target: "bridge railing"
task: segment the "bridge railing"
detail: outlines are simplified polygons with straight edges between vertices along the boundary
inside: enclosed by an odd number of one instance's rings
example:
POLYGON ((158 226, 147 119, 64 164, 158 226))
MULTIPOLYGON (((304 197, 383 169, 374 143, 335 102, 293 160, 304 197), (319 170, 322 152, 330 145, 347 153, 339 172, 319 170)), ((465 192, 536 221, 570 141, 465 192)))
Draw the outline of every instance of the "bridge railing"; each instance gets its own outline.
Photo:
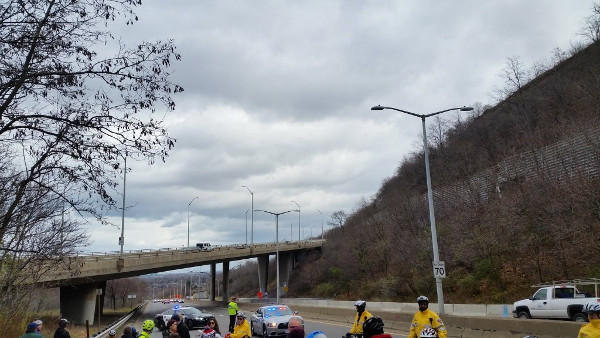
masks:
MULTIPOLYGON (((140 249, 124 250, 123 255, 150 255, 154 256, 167 255, 171 255, 175 253, 186 252, 192 253, 218 251, 223 250, 273 247, 278 244, 275 242, 267 242, 265 243, 256 243, 252 246, 247 244, 216 245, 212 246, 210 250, 204 250, 196 246, 190 247, 163 248, 157 249, 140 249)), ((75 257, 83 259, 91 259, 95 260, 100 259, 115 259, 120 257, 120 251, 107 251, 105 252, 84 252, 78 253, 75 257)), ((301 241, 288 241, 280 242, 279 245, 299 245, 311 243, 320 243, 325 240, 303 240, 301 241)))

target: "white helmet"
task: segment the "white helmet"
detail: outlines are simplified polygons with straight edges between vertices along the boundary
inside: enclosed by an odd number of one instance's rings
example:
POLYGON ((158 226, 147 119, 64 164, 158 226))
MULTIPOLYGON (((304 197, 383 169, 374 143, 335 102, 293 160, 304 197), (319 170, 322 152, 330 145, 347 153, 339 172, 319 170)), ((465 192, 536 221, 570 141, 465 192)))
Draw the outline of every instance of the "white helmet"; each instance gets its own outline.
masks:
POLYGON ((428 297, 427 297, 423 295, 419 296, 417 299, 417 303, 421 302, 425 302, 429 303, 429 301, 428 297))
POLYGON ((116 331, 113 329, 111 329, 108 334, 110 335, 108 336, 116 336, 116 331))
POLYGON ((420 338, 437 338, 438 336, 436 330, 432 328, 424 328, 420 333, 420 338))
POLYGON ((366 307, 366 302, 362 300, 357 300, 354 305, 356 307, 366 307))
POLYGON ((594 300, 585 304, 583 311, 585 313, 600 313, 600 303, 598 300, 594 300))

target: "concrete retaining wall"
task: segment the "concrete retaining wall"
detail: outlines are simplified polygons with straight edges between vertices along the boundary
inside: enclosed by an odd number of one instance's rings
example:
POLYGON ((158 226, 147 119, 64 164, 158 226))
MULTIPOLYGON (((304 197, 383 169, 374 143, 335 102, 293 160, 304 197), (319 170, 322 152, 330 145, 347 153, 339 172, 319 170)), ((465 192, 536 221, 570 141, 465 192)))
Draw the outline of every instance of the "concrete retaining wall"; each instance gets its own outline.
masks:
MULTIPOLYGON (((475 316, 450 314, 445 314, 442 318, 449 332, 448 337, 473 338, 487 337, 492 338, 522 338, 528 335, 535 335, 539 337, 557 338, 562 337, 577 337, 581 324, 568 321, 542 320, 524 320, 512 318, 506 318, 482 315, 480 311, 488 311, 492 308, 492 314, 504 306, 474 305, 466 305, 453 306, 454 311, 463 311, 476 314, 475 316)), ((298 311, 302 317, 309 319, 318 319, 344 323, 349 327, 351 326, 355 315, 354 302, 301 299, 285 299, 281 302, 292 306, 293 310, 298 311), (333 302, 342 307, 321 306, 333 302)), ((409 330, 413 315, 417 310, 416 304, 383 302, 368 302, 368 310, 373 314, 382 318, 385 324, 385 329, 406 334, 409 330), (396 311, 399 307, 403 311, 396 311)), ((249 313, 261 305, 254 303, 242 303, 246 300, 240 300, 240 307, 249 313)))

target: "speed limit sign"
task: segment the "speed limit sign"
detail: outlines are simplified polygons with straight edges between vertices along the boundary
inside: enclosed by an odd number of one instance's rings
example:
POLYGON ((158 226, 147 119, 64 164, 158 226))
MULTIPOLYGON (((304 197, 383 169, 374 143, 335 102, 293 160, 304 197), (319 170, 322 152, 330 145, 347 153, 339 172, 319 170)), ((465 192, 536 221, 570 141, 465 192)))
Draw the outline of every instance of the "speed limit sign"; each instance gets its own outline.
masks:
POLYGON ((433 261, 433 265, 434 275, 435 278, 444 278, 446 277, 445 262, 443 261, 433 261))

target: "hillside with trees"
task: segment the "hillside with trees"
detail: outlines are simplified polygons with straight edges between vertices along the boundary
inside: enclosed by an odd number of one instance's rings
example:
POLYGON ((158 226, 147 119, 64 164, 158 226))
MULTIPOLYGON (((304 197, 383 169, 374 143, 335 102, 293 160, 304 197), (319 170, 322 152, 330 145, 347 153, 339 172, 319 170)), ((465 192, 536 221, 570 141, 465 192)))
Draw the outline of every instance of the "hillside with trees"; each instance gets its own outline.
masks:
MULTIPOLYGON (((446 303, 509 302, 530 294, 532 283, 574 278, 600 277, 600 137, 600 45, 596 36, 590 30, 591 45, 574 47, 570 54, 556 49, 553 61, 545 65, 540 63, 531 70, 525 70, 517 57, 509 58, 504 71, 506 87, 497 92, 504 98, 493 107, 476 106, 474 114, 463 120, 428 119, 431 170, 440 256, 445 263, 449 275, 444 280, 444 294, 446 303)), ((431 265, 433 258, 426 194, 424 156, 421 149, 402 162, 393 176, 384 182, 372 200, 363 202, 337 226, 327 233, 322 255, 314 256, 295 270, 290 287, 291 295, 398 301, 413 301, 418 294, 426 294, 435 299, 435 282, 431 265)))

